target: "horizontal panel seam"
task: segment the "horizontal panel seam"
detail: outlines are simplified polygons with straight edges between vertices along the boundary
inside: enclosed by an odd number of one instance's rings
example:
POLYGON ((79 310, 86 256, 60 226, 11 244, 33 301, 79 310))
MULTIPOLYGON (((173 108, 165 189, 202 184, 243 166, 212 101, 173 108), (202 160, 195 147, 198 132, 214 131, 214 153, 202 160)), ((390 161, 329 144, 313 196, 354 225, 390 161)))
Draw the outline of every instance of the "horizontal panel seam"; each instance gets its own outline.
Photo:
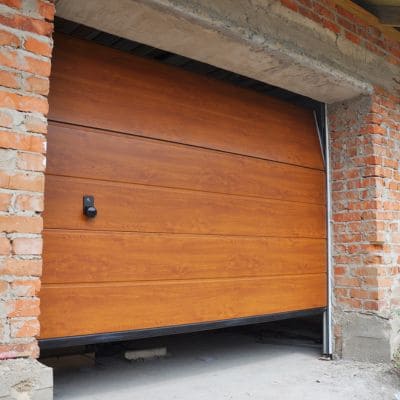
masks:
POLYGON ((281 201, 289 203, 317 205, 326 207, 324 202, 311 202, 295 200, 288 200, 284 198, 274 197, 267 197, 255 195, 224 192, 216 192, 214 191, 190 188, 159 185, 143 183, 132 182, 117 180, 95 178, 78 176, 59 174, 50 173, 46 173, 46 176, 50 176, 64 178, 68 178, 91 181, 99 182, 112 183, 126 185, 141 186, 151 188, 159 188, 163 190, 167 189, 171 189, 173 190, 197 193, 205 193, 221 195, 244 198, 251 198, 263 200, 268 200, 281 201))
POLYGON ((93 181, 99 184, 104 183, 103 186, 136 186, 142 189, 149 190, 153 190, 179 192, 199 193, 203 195, 211 194, 212 195, 227 197, 237 197, 243 199, 256 199, 259 201, 263 201, 281 202, 294 204, 309 205, 316 206, 320 208, 326 208, 326 204, 304 202, 300 201, 296 201, 272 198, 266 197, 261 197, 252 195, 230 194, 232 193, 214 192, 201 190, 181 188, 177 188, 165 186, 161 186, 145 184, 126 182, 114 181, 108 180, 104 180, 82 177, 75 177, 71 176, 61 175, 46 174, 46 176, 51 176, 55 178, 68 179, 78 181, 93 181))
POLYGON ((90 230, 78 229, 52 228, 44 228, 44 233, 48 233, 83 234, 92 234, 94 235, 99 234, 107 237, 110 233, 114 233, 129 236, 148 236, 150 237, 154 235, 164 236, 168 236, 172 238, 176 236, 183 236, 193 238, 203 237, 205 236, 225 238, 229 239, 232 238, 241 238, 245 240, 258 239, 266 238, 267 239, 277 239, 300 240, 311 240, 326 241, 326 237, 311 237, 289 236, 270 236, 266 235, 254 236, 245 235, 223 234, 206 234, 184 233, 156 232, 127 231, 121 231, 99 230, 94 229, 90 230))
POLYGON ((155 283, 165 285, 171 284, 200 283, 213 283, 224 282, 245 281, 260 280, 258 279, 267 280, 273 280, 279 278, 285 278, 308 277, 312 276, 317 277, 325 276, 327 272, 317 272, 313 273, 291 274, 264 275, 260 276, 239 276, 229 277, 207 278, 174 279, 146 280, 124 281, 89 282, 79 282, 57 283, 42 282, 42 288, 48 287, 49 288, 67 287, 71 286, 80 287, 100 287, 111 286, 109 287, 118 286, 137 286, 154 285, 155 283))
MULTIPOLYGON (((262 127, 272 122, 267 119, 259 122, 259 119, 266 115, 266 112, 270 111, 269 107, 265 107, 265 110, 261 110, 249 118, 236 115, 233 113, 220 112, 210 107, 201 107, 197 104, 191 104, 184 101, 179 101, 175 96, 173 106, 177 106, 190 112, 185 115, 198 115, 199 111, 207 116, 211 115, 220 119, 222 118, 230 120, 234 123, 237 122, 248 124, 250 120, 256 127, 262 127)), ((140 95, 148 100, 155 101, 158 107, 160 103, 165 106, 169 107, 171 106, 171 102, 169 98, 159 93, 158 96, 154 96, 155 92, 148 88, 142 86, 138 88, 141 90, 140 95)), ((310 119, 310 126, 316 136, 317 134, 314 124, 313 125, 312 113, 310 109, 302 108, 305 114, 302 118, 306 117, 310 119)), ((94 80, 92 83, 97 88, 103 89, 108 88, 99 81, 94 80)), ((57 77, 57 72, 53 72, 53 80, 61 79, 65 79, 65 74, 60 74, 57 77)), ((286 121, 290 112, 286 113, 282 113, 282 118, 274 118, 275 120, 286 121)), ((295 129, 298 122, 297 119, 301 118, 299 116, 293 118, 293 127, 289 126, 288 129, 295 129)), ((74 77, 75 81, 79 81, 83 86, 87 81, 78 77, 74 77)), ((261 97, 264 97, 269 100, 271 96, 261 94, 261 97)), ((175 111, 171 109, 172 108, 167 108, 167 112, 175 111)), ((114 90, 120 89, 119 87, 114 85, 114 90)), ((52 116, 51 121, 57 121, 52 116)), ((251 110, 253 107, 249 107, 251 110)))
MULTIPOLYGON (((71 126, 77 128, 81 127, 82 128, 101 131, 102 132, 109 132, 141 138, 168 143, 182 145, 199 149, 203 149, 215 152, 233 155, 246 157, 259 160, 267 161, 301 168, 323 172, 325 172, 325 168, 320 168, 303 165, 275 160, 242 153, 238 153, 231 151, 223 150, 194 144, 181 142, 159 138, 152 137, 146 136, 143 134, 124 131, 120 131, 95 127, 87 125, 83 125, 65 121, 61 120, 49 119, 49 125, 54 123, 57 125, 64 125, 71 126)), ((318 147, 318 154, 320 154, 320 150, 318 147)))
POLYGON ((45 227, 44 231, 51 232, 57 231, 70 232, 88 232, 105 233, 138 234, 136 233, 145 234, 150 234, 173 235, 182 235, 198 237, 208 236, 213 237, 252 238, 258 238, 297 239, 309 239, 326 240, 326 236, 319 237, 315 236, 314 237, 300 236, 279 236, 257 235, 247 236, 249 235, 231 234, 196 233, 180 232, 171 232, 149 231, 121 231, 102 229, 104 230, 96 229, 97 230, 92 229, 88 230, 82 229, 78 229, 70 228, 72 229, 57 227, 59 228, 55 228, 45 227))

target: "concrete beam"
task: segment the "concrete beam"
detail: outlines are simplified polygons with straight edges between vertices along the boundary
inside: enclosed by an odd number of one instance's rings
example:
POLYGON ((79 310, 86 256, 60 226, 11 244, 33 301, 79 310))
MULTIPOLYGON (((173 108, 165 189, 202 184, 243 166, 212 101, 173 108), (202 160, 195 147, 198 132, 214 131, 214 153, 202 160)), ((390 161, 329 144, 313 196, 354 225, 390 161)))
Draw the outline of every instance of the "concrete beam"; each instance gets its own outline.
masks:
POLYGON ((273 0, 243 0, 234 2, 226 0, 187 1, 183 0, 96 0, 56 0, 56 11, 58 16, 107 32, 220 67, 321 101, 331 103, 371 92, 371 81, 378 80, 386 86, 393 83, 392 78, 396 72, 394 66, 392 71, 372 54, 367 54, 362 49, 340 40, 330 31, 308 20, 306 25, 303 17, 286 9, 273 0))

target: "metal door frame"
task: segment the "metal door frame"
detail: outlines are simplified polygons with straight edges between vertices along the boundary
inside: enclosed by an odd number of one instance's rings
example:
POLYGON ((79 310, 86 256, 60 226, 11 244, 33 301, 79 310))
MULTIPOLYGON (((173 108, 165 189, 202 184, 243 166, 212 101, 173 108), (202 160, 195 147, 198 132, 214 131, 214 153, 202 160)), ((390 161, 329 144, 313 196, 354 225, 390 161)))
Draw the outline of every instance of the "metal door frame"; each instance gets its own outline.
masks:
POLYGON ((329 144, 328 108, 326 103, 320 103, 314 110, 315 120, 321 147, 321 152, 325 166, 326 186, 326 224, 327 246, 326 262, 327 274, 327 306, 323 316, 323 342, 322 351, 323 355, 329 358, 332 358, 333 350, 333 341, 332 306, 333 273, 332 266, 332 217, 331 178, 331 170, 329 144))

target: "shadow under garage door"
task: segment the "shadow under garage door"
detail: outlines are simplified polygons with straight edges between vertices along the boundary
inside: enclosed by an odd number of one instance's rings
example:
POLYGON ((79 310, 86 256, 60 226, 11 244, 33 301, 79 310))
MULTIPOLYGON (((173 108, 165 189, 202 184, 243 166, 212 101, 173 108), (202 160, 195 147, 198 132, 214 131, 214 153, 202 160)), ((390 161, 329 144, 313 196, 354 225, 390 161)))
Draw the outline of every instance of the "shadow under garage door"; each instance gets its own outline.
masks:
POLYGON ((74 38, 57 34, 55 38, 55 52, 51 78, 47 173, 46 177, 43 287, 41 291, 41 339, 89 335, 219 321, 293 311, 317 309, 326 305, 325 173, 312 111, 245 89, 74 38), (98 212, 96 218, 87 218, 82 211, 83 195, 92 195, 98 212))

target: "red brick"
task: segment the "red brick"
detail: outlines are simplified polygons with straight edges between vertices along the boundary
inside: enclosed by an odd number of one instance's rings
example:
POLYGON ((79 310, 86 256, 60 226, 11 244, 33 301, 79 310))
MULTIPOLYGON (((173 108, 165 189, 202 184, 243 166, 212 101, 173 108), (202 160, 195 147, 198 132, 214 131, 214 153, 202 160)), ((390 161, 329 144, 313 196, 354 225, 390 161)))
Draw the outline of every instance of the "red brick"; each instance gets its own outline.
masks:
POLYGON ((8 46, 15 47, 15 48, 20 46, 20 39, 14 34, 10 32, 3 30, 0 29, 0 46, 8 46))
POLYGON ((329 20, 334 20, 334 14, 327 8, 318 3, 314 3, 314 11, 320 15, 328 19, 329 20))
POLYGON ((32 217, 12 215, 0 215, 0 229, 2 232, 13 233, 41 233, 43 226, 42 217, 32 217))
POLYGON ((346 9, 339 5, 336 5, 336 9, 338 13, 339 14, 344 17, 345 17, 351 21, 356 23, 357 24, 361 25, 365 25, 357 16, 350 11, 346 9))
POLYGON ((13 254, 20 255, 41 255, 42 251, 42 238, 20 238, 15 238, 12 242, 12 248, 13 254))
POLYGON ((354 32, 356 30, 355 25, 346 19, 341 17, 338 17, 337 20, 338 24, 348 30, 352 32, 354 32))
POLYGON ((0 110, 0 126, 3 127, 12 127, 13 123, 13 119, 10 115, 10 114, 4 111, 0 110))
POLYGON ((33 76, 26 78, 26 79, 24 83, 24 88, 26 91, 34 93, 43 95, 47 95, 49 91, 49 79, 47 78, 42 78, 34 76, 33 76))
POLYGON ((0 236, 0 255, 3 256, 9 255, 11 250, 11 245, 9 239, 6 237, 2 236, 1 238, 0 236))
POLYGON ((342 297, 337 297, 336 300, 337 303, 342 305, 351 310, 360 310, 362 307, 362 301, 358 299, 342 297))
POLYGON ((0 191, 0 211, 6 211, 9 209, 12 196, 10 193, 1 193, 0 191))
POLYGON ((7 315, 9 318, 20 317, 32 317, 40 315, 39 304, 39 299, 35 298, 27 298, 25 299, 20 299, 10 300, 6 302, 6 308, 9 310, 7 315))
POLYGON ((54 19, 55 9, 54 4, 51 2, 40 0, 39 8, 39 12, 41 16, 45 19, 49 21, 51 21, 54 19))
POLYGON ((383 261, 383 259, 381 255, 371 254, 367 254, 364 259, 364 262, 367 264, 381 264, 383 261))
POLYGON ((26 260, 22 259, 7 258, 0 260, 0 274, 4 275, 25 276, 40 276, 42 272, 42 261, 38 259, 30 259, 26 260))
POLYGON ((34 337, 39 335, 40 329, 40 325, 38 319, 25 319, 21 320, 17 319, 12 319, 10 324, 11 328, 11 337, 16 338, 34 337))
POLYGON ((380 277, 378 276, 379 277, 368 278, 364 278, 364 283, 366 286, 370 286, 384 288, 389 288, 391 287, 393 282, 391 277, 389 278, 380 277))
POLYGON ((2 86, 10 88, 20 88, 20 84, 18 79, 18 75, 16 73, 7 71, 0 70, 0 86, 2 86))
POLYGON ((370 124, 372 125, 366 125, 360 129, 360 133, 365 134, 376 134, 385 135, 387 134, 387 130, 381 126, 374 124, 370 124))
POLYGON ((360 44, 361 40, 358 36, 348 31, 345 32, 345 37, 349 40, 358 45, 360 44))
POLYGON ((42 192, 44 188, 44 176, 42 173, 30 172, 15 172, 14 174, 3 171, 0 171, 0 187, 11 189, 24 190, 38 192, 42 192))
POLYGON ((337 286, 354 287, 359 287, 360 281, 358 278, 351 278, 338 276, 336 277, 335 278, 335 283, 337 286))
POLYGON ((338 214, 334 214, 333 216, 333 220, 336 222, 345 222, 361 220, 361 213, 357 212, 344 212, 346 213, 338 214))
POLYGON ((50 61, 47 61, 28 56, 23 54, 17 50, 1 48, 0 51, 0 65, 18 70, 23 71, 42 76, 47 77, 49 76, 51 67, 50 61))
POLYGON ((331 21, 324 19, 323 22, 323 26, 328 29, 335 33, 335 34, 339 34, 341 30, 339 26, 331 21))
POLYGON ((22 0, 0 0, 0 4, 2 4, 12 8, 20 9, 21 7, 22 0))
POLYGON ((43 199, 43 195, 20 194, 16 198, 15 202, 15 206, 18 211, 28 211, 39 212, 43 211, 44 205, 43 199))
POLYGON ((0 90, 0 107, 13 109, 16 110, 28 112, 38 112, 43 114, 47 114, 48 110, 48 104, 47 99, 43 98, 30 96, 26 96, 11 92, 0 90))
POLYGON ((15 296, 24 297, 31 297, 35 296, 39 293, 41 284, 39 279, 31 279, 27 280, 16 280, 11 283, 10 288, 12 292, 15 296))
POLYGON ((17 165, 18 168, 23 170, 38 171, 44 171, 46 166, 45 164, 46 158, 42 154, 34 153, 19 152, 18 154, 17 165))
POLYGON ((297 12, 298 11, 298 7, 297 3, 293 0, 281 0, 281 4, 290 9, 297 12))
POLYGON ((322 23, 322 19, 321 16, 311 10, 311 9, 303 7, 299 7, 298 12, 307 18, 308 18, 320 24, 322 23))
POLYGON ((48 41, 39 40, 35 38, 31 37, 25 39, 24 43, 24 47, 26 50, 36 54, 39 54, 47 57, 51 56, 52 50, 52 44, 48 41))
POLYGON ((0 24, 24 31, 35 33, 39 35, 49 36, 50 37, 53 31, 53 24, 49 22, 33 18, 32 17, 15 14, 6 14, 2 13, 4 14, 0 14, 0 24))
POLYGON ((335 287, 334 292, 336 296, 348 297, 348 295, 349 289, 343 288, 336 288, 335 287))
POLYGON ((369 311, 378 311, 379 309, 379 303, 376 301, 365 301, 363 304, 363 306, 364 310, 369 311))
POLYGON ((35 74, 42 76, 47 77, 50 75, 51 65, 50 61, 46 61, 26 56, 24 61, 23 70, 30 73, 35 74))
POLYGON ((0 148, 4 148, 22 150, 41 153, 45 152, 45 139, 42 137, 29 134, 22 134, 10 131, 0 131, 0 148))
POLYGON ((27 116, 25 122, 25 126, 28 131, 31 132, 46 134, 47 132, 47 123, 41 119, 33 116, 27 116))
POLYGON ((28 343, 0 344, 0 359, 6 359, 18 357, 28 357, 37 358, 39 354, 39 350, 38 345, 36 340, 28 343))
POLYGON ((312 6, 312 1, 310 0, 297 0, 298 2, 306 7, 311 8, 312 6))
POLYGON ((8 290, 8 288, 9 286, 7 281, 0 280, 0 295, 5 295, 5 294, 8 290))
POLYGON ((336 266, 334 269, 334 275, 336 275, 341 276, 346 274, 347 270, 347 268, 345 267, 340 266, 336 266))
POLYGON ((361 289, 351 289, 350 292, 350 296, 354 298, 361 299, 368 299, 370 294, 371 293, 367 290, 361 289))

